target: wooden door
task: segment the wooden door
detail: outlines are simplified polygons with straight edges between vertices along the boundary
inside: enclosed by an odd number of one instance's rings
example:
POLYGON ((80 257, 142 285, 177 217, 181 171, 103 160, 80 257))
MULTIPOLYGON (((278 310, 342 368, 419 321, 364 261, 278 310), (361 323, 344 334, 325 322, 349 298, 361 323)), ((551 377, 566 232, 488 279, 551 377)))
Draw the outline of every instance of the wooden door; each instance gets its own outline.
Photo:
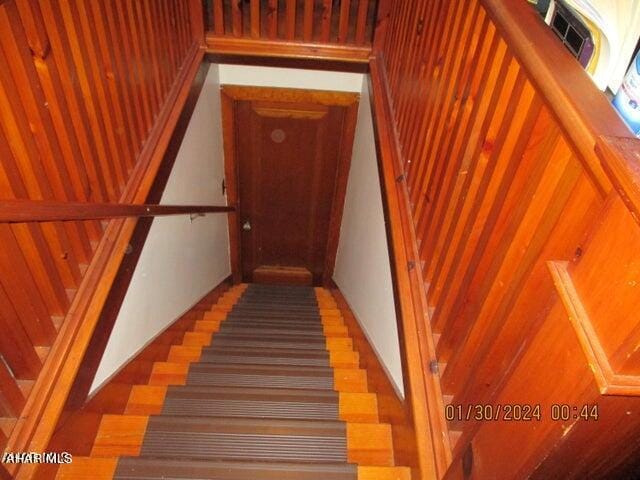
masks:
POLYGON ((262 91, 257 99, 236 99, 234 103, 234 144, 236 166, 238 177, 238 223, 242 277, 244 281, 310 284, 321 284, 332 269, 337 245, 337 234, 330 235, 331 230, 339 229, 346 182, 348 167, 353 139, 355 95, 349 94, 351 105, 332 105, 299 91, 292 96, 292 90, 269 89, 252 89, 276 92, 267 96, 262 91))

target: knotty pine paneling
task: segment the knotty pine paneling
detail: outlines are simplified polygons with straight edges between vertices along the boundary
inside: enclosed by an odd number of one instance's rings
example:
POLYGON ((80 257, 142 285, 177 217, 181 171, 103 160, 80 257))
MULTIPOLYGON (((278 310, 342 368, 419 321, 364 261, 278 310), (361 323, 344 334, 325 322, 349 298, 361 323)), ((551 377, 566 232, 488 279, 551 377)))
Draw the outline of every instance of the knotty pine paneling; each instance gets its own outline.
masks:
POLYGON ((343 0, 339 2, 332 0, 209 0, 205 2, 208 50, 218 54, 241 54, 253 56, 308 58, 366 63, 371 50, 379 2, 375 0, 343 0))
MULTIPOLYGON (((202 40, 193 23, 191 5, 181 0, 94 1, 90 0, 11 0, 0 3, 0 199, 20 199, 115 203, 120 200, 171 90, 202 40)), ((10 435, 11 418, 19 416, 28 389, 24 387, 36 379, 103 233, 103 225, 95 221, 16 223, 0 225, 0 356, 0 414, 5 438, 10 435)))
MULTIPOLYGON (((595 450, 586 450, 587 444, 595 441, 595 430, 587 425, 575 425, 549 420, 551 403, 603 402, 603 424, 616 425, 640 404, 601 395, 635 395, 640 384, 636 369, 638 252, 640 227, 627 206, 614 192, 612 176, 604 173, 608 164, 593 150, 600 134, 618 138, 626 132, 610 107, 532 11, 514 1, 474 0, 463 2, 442 0, 392 3, 384 36, 374 51, 384 70, 373 82, 381 82, 392 111, 399 171, 394 174, 408 205, 408 216, 422 277, 439 378, 445 402, 461 406, 517 403, 542 404, 546 418, 537 425, 457 419, 448 420, 453 456, 451 466, 437 475, 459 479, 473 456, 472 478, 522 478, 536 471, 551 472, 560 454, 551 455, 553 444, 575 453, 584 447, 579 467, 561 469, 573 479, 593 466, 600 474, 607 471, 595 450), (565 92, 541 83, 541 78, 550 83, 572 80, 585 101, 579 104, 565 92), (563 293, 550 265, 567 265, 568 292, 563 293), (585 318, 571 322, 572 312, 559 299, 572 297, 585 318), (535 27, 539 47, 527 36, 535 27), (619 252, 614 260, 606 260, 613 250, 619 252), (537 49, 554 50, 547 57, 537 49)), ((609 443, 628 443, 632 429, 610 430, 609 443)), ((609 459, 611 468, 623 459, 609 459)), ((634 147, 626 143, 629 158, 634 147)), ((433 368, 421 366, 427 376, 433 368)))

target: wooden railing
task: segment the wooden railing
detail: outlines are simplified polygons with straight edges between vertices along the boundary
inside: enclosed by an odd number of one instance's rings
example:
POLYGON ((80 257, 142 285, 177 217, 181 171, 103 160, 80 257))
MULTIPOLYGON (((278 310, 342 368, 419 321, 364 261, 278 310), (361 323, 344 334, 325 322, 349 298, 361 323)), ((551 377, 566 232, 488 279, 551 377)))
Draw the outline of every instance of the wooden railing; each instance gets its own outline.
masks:
POLYGON ((0 201, 0 223, 14 223, 39 222, 89 220, 100 220, 131 217, 139 218, 178 215, 215 213, 236 211, 233 206, 193 205, 124 204, 77 203, 67 202, 37 201, 22 200, 0 201))
POLYGON ((640 233, 639 216, 640 141, 634 139, 607 101, 532 9, 519 0, 475 0, 461 2, 444 1, 394 2, 385 18, 386 35, 377 42, 371 66, 373 99, 396 273, 408 380, 408 397, 412 404, 423 478, 584 478, 607 474, 624 476, 640 427, 640 418, 633 413, 640 407, 640 369, 636 366, 640 316, 640 233), (583 405, 598 405, 600 420, 584 415, 583 405))
POLYGON ((353 62, 367 62, 371 47, 376 15, 377 0, 206 0, 205 5, 208 50, 213 53, 275 57, 315 58, 353 62))
MULTIPOLYGON (((0 189, 3 201, 143 204, 161 162, 172 131, 202 59, 204 39, 201 2, 174 0, 164 2, 9 0, 0 3, 0 189)), ((106 227, 94 220, 0 223, 0 448, 21 451, 43 451, 47 445, 104 301, 135 224, 135 219, 111 220, 106 227)), ((33 473, 33 466, 6 465, 13 478, 29 478, 33 473)))

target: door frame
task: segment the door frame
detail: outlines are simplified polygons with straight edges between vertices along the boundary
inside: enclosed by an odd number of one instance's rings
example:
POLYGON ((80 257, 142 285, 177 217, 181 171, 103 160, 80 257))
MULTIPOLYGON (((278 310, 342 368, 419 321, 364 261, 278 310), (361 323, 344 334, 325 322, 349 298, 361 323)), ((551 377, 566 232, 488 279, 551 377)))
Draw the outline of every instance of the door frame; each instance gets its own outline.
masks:
POLYGON ((360 94, 355 92, 344 92, 287 88, 228 85, 221 85, 221 107, 223 138, 225 183, 228 204, 237 207, 228 216, 232 278, 235 284, 242 282, 241 239, 239 184, 239 163, 236 153, 235 102, 242 100, 251 101, 305 102, 331 106, 341 106, 346 108, 342 133, 342 138, 338 161, 325 256, 325 262, 322 282, 324 286, 331 286, 338 245, 345 198, 354 140, 360 94))

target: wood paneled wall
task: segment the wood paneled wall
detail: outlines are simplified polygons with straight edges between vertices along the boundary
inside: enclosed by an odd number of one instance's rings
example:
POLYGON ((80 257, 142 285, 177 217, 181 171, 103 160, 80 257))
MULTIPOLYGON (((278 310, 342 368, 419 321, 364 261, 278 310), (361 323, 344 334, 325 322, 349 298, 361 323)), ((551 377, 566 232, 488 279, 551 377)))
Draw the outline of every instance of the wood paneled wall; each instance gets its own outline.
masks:
POLYGON ((376 46, 372 72, 377 122, 384 121, 385 100, 395 132, 380 151, 395 150, 395 165, 383 161, 383 169, 392 169, 401 200, 399 210, 406 208, 408 267, 419 269, 424 305, 414 328, 431 339, 422 341, 420 356, 408 357, 409 369, 426 372, 426 385, 436 377, 444 398, 438 399, 428 392, 436 476, 451 478, 582 478, 606 474, 627 461, 639 446, 633 439, 640 431, 640 377, 635 365, 640 299, 637 289, 640 242, 637 211, 639 146, 603 96, 530 7, 516 0, 476 0, 464 1, 394 1, 386 21, 386 34, 376 46), (503 417, 511 405, 540 406, 541 420, 506 422, 503 417), (569 404, 570 418, 552 420, 553 404, 569 404), (577 415, 583 405, 599 405, 600 420, 577 415), (621 148, 619 137, 628 137, 621 148))
POLYGON ((211 52, 249 55, 318 58, 366 63, 370 52, 376 17, 378 0, 342 0, 338 2, 333 0, 254 0, 248 1, 226 0, 209 0, 205 2, 208 35, 207 42, 211 52))
MULTIPOLYGON (((150 185, 154 173, 152 157, 183 83, 187 80, 193 61, 202 56, 203 26, 201 4, 196 1, 168 0, 164 1, 12 0, 0 2, 0 200, 22 199, 70 202, 140 202, 140 186, 150 185)), ((0 224, 0 428, 0 450, 6 444, 57 339, 95 256, 107 226, 95 221, 0 224)))
POLYGON ((337 2, 330 0, 286 0, 286 2, 253 0, 246 2, 219 0, 205 1, 207 26, 216 35, 231 35, 237 37, 263 38, 273 40, 302 41, 312 43, 347 43, 359 45, 371 45, 377 1, 373 0, 344 0, 337 2))

